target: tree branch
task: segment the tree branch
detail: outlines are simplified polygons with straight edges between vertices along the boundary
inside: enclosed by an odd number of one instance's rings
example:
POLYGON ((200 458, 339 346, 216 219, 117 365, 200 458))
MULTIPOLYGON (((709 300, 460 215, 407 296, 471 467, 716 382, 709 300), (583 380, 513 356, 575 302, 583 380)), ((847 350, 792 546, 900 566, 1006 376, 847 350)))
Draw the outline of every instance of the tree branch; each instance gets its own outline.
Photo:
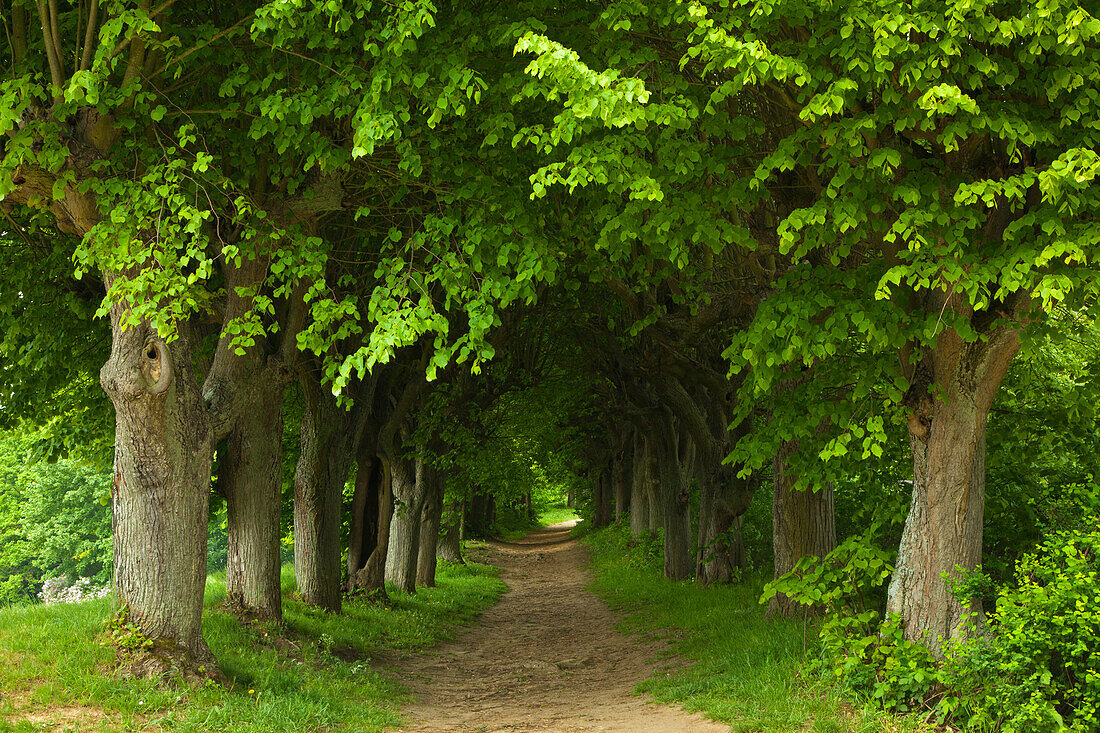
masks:
POLYGON ((91 60, 93 43, 98 21, 98 8, 99 0, 91 0, 91 4, 89 12, 88 23, 85 34, 83 49, 78 68, 81 71, 89 69, 91 60))
POLYGON ((26 9, 21 5, 14 5, 12 9, 12 35, 11 42, 14 66, 18 66, 26 55, 28 46, 28 35, 26 9))
POLYGON ((62 83, 62 73, 56 50, 51 37, 51 25, 45 0, 36 0, 36 6, 42 30, 43 38, 50 69, 52 82, 56 88, 55 97, 59 96, 62 83))

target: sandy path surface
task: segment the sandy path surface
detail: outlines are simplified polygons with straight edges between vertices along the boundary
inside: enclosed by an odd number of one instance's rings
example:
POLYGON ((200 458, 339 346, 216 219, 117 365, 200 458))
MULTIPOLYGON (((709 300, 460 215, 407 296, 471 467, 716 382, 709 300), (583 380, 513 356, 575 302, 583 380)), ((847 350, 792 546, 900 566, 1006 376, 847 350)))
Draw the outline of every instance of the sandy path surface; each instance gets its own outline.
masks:
POLYGON ((394 672, 409 687, 415 699, 405 710, 410 720, 409 733, 431 733, 472 731, 546 733, 600 732, 719 733, 729 728, 681 710, 657 705, 630 693, 636 684, 653 673, 652 660, 668 649, 668 643, 620 634, 613 629, 618 617, 585 587, 589 579, 584 570, 587 550, 567 536, 572 522, 543 529, 516 543, 493 542, 473 559, 498 566, 510 590, 482 616, 481 623, 429 654, 409 656, 394 663, 394 672))

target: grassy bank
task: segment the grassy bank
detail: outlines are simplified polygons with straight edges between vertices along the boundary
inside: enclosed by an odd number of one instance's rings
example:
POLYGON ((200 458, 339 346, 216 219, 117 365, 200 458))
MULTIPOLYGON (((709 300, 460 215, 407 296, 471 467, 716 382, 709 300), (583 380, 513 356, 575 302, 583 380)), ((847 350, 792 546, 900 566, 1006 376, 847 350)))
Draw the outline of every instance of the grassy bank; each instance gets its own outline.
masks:
POLYGON ((160 730, 183 731, 320 731, 332 729, 374 731, 399 722, 397 709, 404 693, 395 683, 374 669, 371 660, 397 649, 421 649, 438 643, 495 601, 506 588, 492 568, 477 565, 455 566, 440 562, 437 588, 422 590, 411 596, 391 590, 393 607, 380 608, 356 600, 348 601, 339 616, 315 611, 289 598, 294 591, 293 570, 284 567, 285 630, 266 625, 243 625, 233 616, 217 609, 225 595, 224 578, 208 579, 203 627, 205 637, 232 683, 229 690, 213 684, 174 689, 141 681, 117 679, 110 671, 115 652, 101 643, 103 621, 113 610, 108 599, 74 604, 0 609, 0 733, 47 730, 104 731, 160 730))
POLYGON ((581 518, 575 509, 568 507, 563 503, 551 503, 536 509, 531 516, 527 515, 525 511, 506 509, 501 511, 492 533, 496 538, 506 541, 514 541, 526 536, 532 531, 546 526, 581 518))
POLYGON ((750 577, 742 584, 704 588, 693 582, 670 582, 660 572, 661 552, 656 539, 634 542, 627 527, 620 524, 588 534, 584 540, 592 551, 595 574, 594 590, 614 608, 627 615, 622 630, 671 636, 677 656, 695 663, 683 671, 661 672, 638 686, 661 702, 676 703, 730 725, 737 732, 815 731, 821 733, 899 731, 916 730, 905 722, 851 706, 837 690, 818 689, 798 676, 805 655, 814 653, 814 629, 800 622, 765 618, 765 609, 757 601, 764 580, 750 577))

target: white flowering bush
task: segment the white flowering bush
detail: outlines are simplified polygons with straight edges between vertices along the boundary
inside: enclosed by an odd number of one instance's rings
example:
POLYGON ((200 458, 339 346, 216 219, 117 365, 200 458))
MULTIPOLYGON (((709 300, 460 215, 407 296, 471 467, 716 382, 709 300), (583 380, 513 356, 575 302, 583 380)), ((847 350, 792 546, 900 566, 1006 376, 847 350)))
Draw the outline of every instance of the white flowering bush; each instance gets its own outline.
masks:
POLYGON ((110 586, 93 586, 91 578, 79 578, 74 582, 70 583, 68 575, 62 575, 57 577, 48 578, 44 580, 43 587, 38 596, 44 605, 48 605, 60 603, 71 603, 100 598, 107 596, 110 591, 110 586))

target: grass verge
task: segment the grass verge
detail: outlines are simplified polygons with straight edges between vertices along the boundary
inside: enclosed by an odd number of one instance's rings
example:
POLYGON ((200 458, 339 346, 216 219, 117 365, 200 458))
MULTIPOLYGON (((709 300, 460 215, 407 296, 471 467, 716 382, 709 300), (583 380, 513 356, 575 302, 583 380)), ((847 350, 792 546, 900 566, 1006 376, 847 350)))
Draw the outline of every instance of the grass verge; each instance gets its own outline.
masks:
POLYGON ((581 518, 574 508, 568 507, 563 504, 552 506, 541 512, 538 517, 538 522, 540 526, 547 526, 581 518))
POLYGON ((673 654, 695 663, 686 669, 658 673, 637 687, 663 703, 676 703, 730 725, 735 732, 877 733, 881 731, 916 731, 912 724, 872 710, 856 708, 835 689, 822 689, 798 678, 805 655, 815 653, 815 629, 800 622, 765 618, 765 609, 757 602, 764 579, 750 578, 739 584, 703 588, 694 582, 671 582, 660 572, 661 548, 653 537, 635 540, 624 523, 588 533, 584 540, 591 550, 595 579, 593 588, 612 608, 627 615, 621 630, 631 633, 654 633, 674 639, 673 654))
POLYGON ((100 731, 231 731, 238 732, 351 730, 376 732, 400 722, 397 707, 404 694, 398 685, 371 666, 371 659, 397 649, 423 649, 450 637, 456 627, 473 619, 506 589, 493 568, 473 564, 458 566, 440 562, 436 587, 409 595, 391 589, 392 607, 381 608, 356 600, 346 601, 342 615, 319 612, 288 597, 295 591, 291 567, 283 568, 285 630, 263 624, 245 625, 218 608, 224 599, 224 576, 208 578, 203 625, 204 635, 232 683, 228 690, 214 684, 177 688, 114 676, 110 671, 115 652, 100 642, 104 618, 112 613, 111 601, 0 609, 0 733, 49 730, 100 731))

